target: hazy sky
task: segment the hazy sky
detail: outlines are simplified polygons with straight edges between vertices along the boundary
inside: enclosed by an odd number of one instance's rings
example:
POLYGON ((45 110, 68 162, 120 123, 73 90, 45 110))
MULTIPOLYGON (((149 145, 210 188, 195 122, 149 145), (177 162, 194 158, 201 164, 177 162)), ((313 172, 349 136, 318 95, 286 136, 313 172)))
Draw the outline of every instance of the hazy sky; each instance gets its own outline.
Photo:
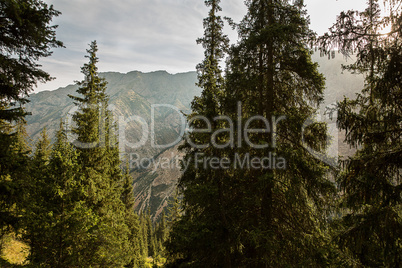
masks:
MULTIPOLYGON (((208 10, 204 5, 204 0, 67 0, 44 0, 53 6, 63 14, 53 20, 53 24, 59 25, 57 32, 57 38, 64 42, 65 48, 55 49, 52 56, 41 60, 42 68, 57 79, 45 84, 39 84, 35 91, 51 90, 74 83, 75 80, 82 80, 83 76, 80 72, 80 67, 88 60, 84 58, 89 42, 97 40, 99 49, 98 56, 100 60, 98 67, 100 72, 113 71, 126 73, 135 70, 146 72, 158 70, 165 70, 171 73, 194 71, 196 64, 203 59, 203 51, 201 46, 196 44, 195 40, 203 35, 202 19, 207 16, 208 10)), ((326 32, 341 11, 350 9, 361 10, 365 8, 366 0, 304 0, 311 20, 311 28, 319 34, 326 32)), ((243 0, 222 0, 221 5, 223 9, 221 15, 233 18, 236 22, 240 21, 246 11, 243 0)), ((227 32, 233 43, 238 36, 228 28, 227 32)))

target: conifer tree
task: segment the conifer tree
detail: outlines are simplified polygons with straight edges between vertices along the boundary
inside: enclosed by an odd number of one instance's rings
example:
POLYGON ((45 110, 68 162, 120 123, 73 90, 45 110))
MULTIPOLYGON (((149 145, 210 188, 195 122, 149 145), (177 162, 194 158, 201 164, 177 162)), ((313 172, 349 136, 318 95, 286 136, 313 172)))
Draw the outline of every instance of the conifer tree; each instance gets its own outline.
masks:
POLYGON ((142 242, 140 229, 140 225, 138 217, 134 209, 135 203, 134 196, 133 179, 130 173, 128 161, 127 161, 123 176, 123 182, 121 198, 123 203, 125 206, 125 222, 129 229, 130 255, 130 259, 128 263, 124 267, 140 267, 143 265, 144 259, 141 253, 142 242))
POLYGON ((154 257, 155 255, 155 245, 154 229, 153 224, 151 218, 150 211, 149 208, 147 212, 145 215, 145 234, 148 247, 148 256, 154 257))
POLYGON ((16 227, 17 219, 12 214, 16 212, 10 210, 21 196, 22 192, 18 185, 21 181, 23 176, 14 176, 16 170, 27 176, 28 159, 26 153, 21 151, 17 153, 14 146, 18 143, 15 133, 19 132, 12 126, 19 123, 27 113, 21 106, 28 101, 27 96, 38 82, 51 81, 50 75, 41 69, 37 62, 41 58, 51 56, 51 48, 63 46, 62 42, 58 41, 55 36, 56 26, 50 26, 52 19, 61 13, 39 0, 23 1, 2 0, 0 4, 0 119, 0 226, 0 237, 4 228, 16 227))
POLYGON ((51 48, 63 46, 62 42, 56 40, 56 34, 55 30, 58 26, 49 26, 53 18, 61 14, 51 6, 40 0, 34 0, 27 2, 5 0, 0 2, 0 85, 1 89, 0 96, 0 119, 10 121, 22 118, 27 113, 20 107, 14 108, 19 104, 23 104, 27 102, 26 96, 31 92, 38 81, 43 82, 50 81, 51 77, 48 73, 40 69, 37 61, 41 58, 51 56, 51 48))
MULTIPOLYGON (((47 129, 48 128, 44 127, 41 133, 38 141, 36 144, 36 146, 33 157, 33 162, 34 166, 36 164, 35 169, 36 167, 39 171, 42 167, 39 165, 47 165, 49 162, 51 152, 51 148, 50 139, 47 133, 47 129)), ((42 172, 45 173, 47 172, 42 172)))
POLYGON ((162 214, 159 220, 158 225, 155 232, 156 234, 157 240, 163 244, 166 241, 168 233, 165 211, 163 209, 162 214))
POLYGON ((149 255, 148 252, 148 239, 147 230, 146 217, 143 212, 140 215, 140 242, 141 254, 145 260, 149 255))
POLYGON ((47 176, 49 176, 49 166, 48 168, 51 153, 50 140, 47 134, 45 127, 42 131, 38 141, 36 142, 35 149, 31 163, 30 170, 30 175, 25 185, 26 185, 24 199, 21 205, 21 211, 23 211, 23 237, 27 242, 31 248, 29 258, 32 263, 41 263, 46 256, 40 255, 35 251, 46 246, 43 239, 47 234, 45 228, 44 228, 49 222, 45 220, 47 211, 47 204, 50 192, 49 192, 47 176))
POLYGON ((350 11, 342 12, 328 34, 321 37, 321 48, 326 54, 336 47, 347 56, 356 52, 356 62, 343 68, 354 73, 364 74, 365 78, 365 85, 355 99, 345 99, 338 103, 338 126, 347 132, 345 140, 351 147, 357 148, 357 152, 343 163, 339 181, 342 192, 342 200, 343 216, 337 224, 339 232, 336 237, 346 252, 350 252, 364 267, 400 267, 402 263, 402 223, 401 182, 402 144, 401 140, 402 102, 402 85, 401 81, 402 67, 402 21, 400 1, 388 1, 389 15, 382 18, 379 2, 375 0, 370 0, 364 12, 350 11), (388 25, 392 26, 389 33, 380 33, 388 25))
POLYGON ((106 93, 106 81, 99 77, 97 66, 98 59, 96 54, 98 50, 96 40, 90 44, 88 54, 89 62, 82 67, 82 72, 85 76, 84 80, 77 84, 81 87, 76 91, 81 96, 70 96, 75 102, 79 109, 73 116, 76 126, 73 130, 77 138, 74 144, 79 153, 79 161, 85 194, 85 203, 96 215, 94 228, 90 230, 87 249, 92 251, 92 256, 87 261, 93 265, 106 265, 111 266, 129 263, 129 248, 130 244, 128 239, 129 231, 125 221, 125 209, 121 197, 121 184, 122 174, 119 168, 120 162, 118 153, 114 147, 115 135, 110 133, 114 131, 111 119, 111 113, 108 109, 108 97, 106 93))
POLYGON ((168 206, 167 226, 169 230, 170 232, 172 228, 172 226, 175 222, 179 220, 180 216, 180 209, 179 192, 177 187, 172 199, 169 201, 168 206))
MULTIPOLYGON (((196 168, 196 164, 190 165, 180 180, 180 186, 183 190, 183 202, 184 214, 174 226, 169 245, 170 251, 183 262, 201 266, 220 267, 242 266, 247 267, 276 267, 301 265, 318 266, 328 261, 323 230, 325 201, 335 188, 325 177, 327 169, 321 161, 315 158, 303 147, 302 128, 305 121, 314 115, 323 95, 324 78, 317 70, 317 65, 311 61, 311 52, 308 47, 314 35, 308 28, 308 20, 303 9, 303 1, 247 0, 248 13, 237 27, 241 41, 230 49, 225 84, 213 71, 217 66, 205 69, 206 76, 200 76, 200 86, 204 88, 202 96, 194 101, 192 107, 195 115, 203 115, 210 120, 213 134, 200 132, 190 133, 190 137, 199 144, 205 144, 212 139, 216 143, 201 150, 189 146, 188 152, 201 152, 208 156, 228 157, 235 161, 236 157, 241 159, 245 157, 262 159, 266 157, 280 158, 280 166, 271 166, 264 168, 236 168, 232 165, 229 169, 196 168), (259 130, 247 132, 249 139, 236 135, 243 132, 244 125, 253 115, 258 117, 248 125, 248 129, 259 130), (213 120, 215 116, 228 115, 233 121, 232 125, 226 120, 213 120), (230 127, 235 129, 233 136, 226 129, 230 127), (180 232, 188 235, 180 236, 180 232)), ((323 151, 326 144, 326 127, 322 124, 312 124, 304 134, 310 146, 323 151)), ((207 27, 205 36, 210 37, 208 44, 221 49, 224 43, 217 44, 212 40, 222 40, 222 36, 207 27)), ((191 122, 194 129, 208 129, 201 119, 191 122)), ((194 154, 186 153, 185 161, 194 159, 194 154)), ((207 54, 211 51, 206 47, 206 62, 213 62, 207 54)))
MULTIPOLYGON (((46 159, 42 157, 42 166, 46 164, 46 171, 33 172, 35 185, 29 204, 24 208, 27 212, 23 236, 30 246, 30 253, 29 260, 31 265, 43 267, 72 267, 86 264, 91 253, 86 248, 87 243, 86 239, 90 229, 93 228, 95 216, 91 209, 85 206, 83 199, 85 195, 78 165, 78 153, 68 141, 64 126, 62 121, 56 135, 56 140, 50 153, 44 153, 42 148, 46 148, 46 139, 42 138, 38 143, 36 156, 49 155, 46 159)), ((33 164, 33 169, 37 168, 33 164)))
POLYGON ((30 185, 29 167, 31 162, 29 156, 31 149, 29 143, 29 138, 26 132, 25 127, 26 123, 24 119, 17 120, 15 126, 4 120, 0 120, 0 176, 0 238, 10 231, 18 232, 21 225, 21 210, 24 206, 27 194, 29 193, 28 189, 30 185))
POLYGON ((80 168, 78 162, 78 153, 72 145, 68 141, 65 126, 61 120, 59 129, 56 134, 56 140, 53 146, 49 166, 50 171, 47 188, 50 195, 48 202, 44 205, 51 214, 47 221, 52 223, 48 225, 45 229, 48 245, 41 249, 40 255, 47 256, 46 263, 50 267, 69 267, 79 265, 86 258, 85 245, 85 236, 94 224, 92 220, 94 216, 93 212, 89 208, 85 206, 82 200, 84 196, 82 177, 80 175, 80 168))
POLYGON ((208 128, 208 123, 211 123, 209 133, 195 131, 189 133, 187 141, 181 148, 186 154, 184 158, 185 163, 189 160, 190 165, 179 180, 179 188, 183 197, 182 203, 184 214, 174 225, 168 247, 172 259, 180 255, 195 265, 203 265, 208 266, 213 265, 230 267, 230 255, 229 228, 226 216, 226 211, 229 206, 224 186, 223 170, 218 170, 199 168, 193 160, 196 156, 201 154, 205 157, 216 157, 223 156, 221 148, 217 148, 221 145, 222 136, 216 137, 217 144, 206 145, 210 142, 213 133, 219 129, 227 127, 224 122, 215 120, 215 118, 222 114, 221 107, 224 83, 219 63, 223 58, 229 42, 227 36, 223 34, 223 22, 219 14, 221 9, 219 0, 206 0, 205 5, 210 8, 208 17, 204 19, 204 36, 196 41, 203 45, 205 59, 197 66, 198 76, 198 86, 203 89, 200 97, 195 97, 191 105, 193 111, 188 117, 190 127, 195 130, 208 128))
POLYGON ((334 189, 333 185, 326 177, 327 168, 320 160, 313 157, 303 146, 302 135, 310 146, 318 150, 324 150, 326 143, 326 125, 317 123, 311 125, 302 133, 303 124, 316 113, 317 109, 323 98, 324 79, 317 69, 317 64, 312 62, 309 45, 316 35, 307 27, 309 23, 302 1, 251 0, 246 2, 249 11, 238 26, 240 40, 238 45, 233 46, 229 54, 224 109, 233 119, 240 116, 240 120, 234 123, 237 129, 253 116, 260 116, 268 121, 254 120, 248 127, 263 130, 248 133, 248 143, 243 138, 235 151, 241 158, 247 155, 261 159, 269 155, 270 163, 266 168, 249 168, 238 169, 232 173, 231 193, 240 213, 229 215, 237 218, 234 229, 239 231, 235 248, 241 253, 236 262, 248 266, 266 266, 270 267, 304 265, 321 266, 328 256, 323 249, 325 242, 324 232, 326 199, 334 189))

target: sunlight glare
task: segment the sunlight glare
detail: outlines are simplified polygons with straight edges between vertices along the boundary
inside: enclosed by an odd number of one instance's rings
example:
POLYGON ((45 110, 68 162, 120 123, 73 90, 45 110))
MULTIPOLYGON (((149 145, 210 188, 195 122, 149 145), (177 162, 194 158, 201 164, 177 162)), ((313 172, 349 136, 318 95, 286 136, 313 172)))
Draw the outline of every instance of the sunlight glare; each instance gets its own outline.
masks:
POLYGON ((378 30, 378 34, 383 35, 389 35, 391 33, 392 29, 392 25, 390 24, 386 25, 388 26, 382 27, 378 30))

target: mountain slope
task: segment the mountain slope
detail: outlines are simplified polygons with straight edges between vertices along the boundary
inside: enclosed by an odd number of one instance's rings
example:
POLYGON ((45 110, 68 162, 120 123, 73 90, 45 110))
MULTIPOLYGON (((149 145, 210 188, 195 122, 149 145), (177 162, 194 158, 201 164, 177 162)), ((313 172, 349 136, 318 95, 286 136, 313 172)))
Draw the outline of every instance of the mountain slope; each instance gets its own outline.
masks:
MULTIPOLYGON (((126 153, 135 154, 141 159, 156 158, 167 152, 174 155, 178 155, 177 146, 172 148, 157 148, 151 144, 151 137, 150 133, 152 121, 152 105, 171 105, 171 107, 154 107, 154 120, 155 144, 160 145, 170 144, 180 137, 180 132, 184 130, 181 124, 183 118, 179 111, 188 112, 190 109, 190 104, 195 95, 200 95, 200 89, 195 85, 197 77, 196 72, 181 73, 173 75, 163 71, 145 73, 134 71, 126 74, 114 72, 101 73, 100 76, 104 77, 108 83, 107 92, 110 98, 109 105, 120 128, 124 128, 123 136, 128 143, 134 144, 140 141, 142 135, 147 134, 145 145, 135 148, 125 147, 126 153), (143 119, 147 126, 144 130, 141 123, 133 121, 126 126, 122 123, 132 116, 136 116, 143 119)), ((34 141, 38 138, 42 129, 46 126, 52 139, 59 126, 60 119, 67 120, 68 114, 74 112, 75 106, 69 95, 76 95, 77 85, 70 85, 53 91, 45 91, 30 95, 30 102, 26 106, 26 110, 33 114, 27 117, 27 132, 34 141)), ((151 172, 138 169, 132 164, 135 181, 135 194, 137 198, 137 209, 146 209, 150 206, 152 215, 158 215, 166 205, 167 201, 173 190, 179 176, 179 169, 173 170, 168 169, 151 172)))
MULTIPOLYGON (((171 143, 177 139, 182 129, 181 122, 182 118, 176 110, 189 111, 191 102, 195 96, 200 94, 200 89, 195 86, 198 77, 195 72, 182 73, 173 75, 163 71, 159 71, 148 73, 134 71, 126 74, 110 72, 100 74, 108 81, 107 93, 110 97, 110 107, 115 113, 115 119, 120 122, 126 120, 131 116, 140 116, 147 124, 146 129, 150 132, 152 105, 162 104, 175 106, 177 110, 165 107, 155 107, 155 136, 156 144, 162 145, 171 143)), ((125 148, 126 152, 131 154, 132 174, 135 181, 136 208, 140 210, 150 209, 151 214, 156 218, 169 201, 181 172, 176 164, 181 155, 177 149, 178 145, 167 148, 156 148, 152 146, 150 133, 144 133, 141 123, 131 122, 124 130, 124 135, 129 143, 138 143, 143 135, 147 134, 145 145, 135 149, 125 148), (143 165, 138 166, 135 162, 143 159, 143 165), (148 162, 148 168, 144 164, 148 162)), ((30 103, 26 105, 27 110, 33 114, 27 117, 27 131, 34 140, 38 137, 41 130, 46 126, 51 136, 57 130, 61 118, 66 119, 68 112, 72 111, 74 104, 67 94, 76 95, 77 86, 71 85, 52 91, 44 91, 30 96, 30 103)), ((346 61, 340 54, 334 59, 321 58, 316 53, 312 58, 320 64, 319 70, 326 76, 325 106, 329 106, 345 97, 353 98, 356 92, 360 91, 363 85, 363 77, 347 73, 341 74, 341 64, 350 64, 352 60, 346 61)), ((341 132, 338 136, 339 153, 343 155, 350 154, 350 149, 343 142, 343 136, 341 132)))
MULTIPOLYGON (((151 126, 151 106, 159 104, 175 106, 179 110, 187 111, 190 109, 189 105, 194 96, 200 94, 200 89, 195 86, 196 80, 196 72, 181 73, 173 75, 163 71, 144 73, 135 71, 124 74, 114 72, 100 73, 108 82, 107 93, 110 97, 110 109, 114 110, 115 120, 126 120, 132 116, 138 116, 144 119, 148 125, 148 130, 151 126)), ((48 128, 50 136, 53 136, 58 127, 61 118, 68 119, 67 113, 73 113, 75 105, 68 95, 76 95, 77 85, 71 85, 52 91, 45 91, 30 95, 30 102, 26 106, 27 111, 33 114, 27 117, 27 130, 31 137, 36 140, 44 126, 48 128)), ((155 130, 157 144, 167 144, 177 139, 180 130, 176 128, 181 119, 179 113, 171 108, 156 107, 155 110, 155 130)), ((143 130, 140 124, 133 122, 131 126, 127 127, 125 133, 129 142, 136 143, 142 135, 143 130)), ((156 154, 160 150, 155 150, 149 146, 144 146, 148 148, 142 148, 144 153, 148 156, 156 154)))

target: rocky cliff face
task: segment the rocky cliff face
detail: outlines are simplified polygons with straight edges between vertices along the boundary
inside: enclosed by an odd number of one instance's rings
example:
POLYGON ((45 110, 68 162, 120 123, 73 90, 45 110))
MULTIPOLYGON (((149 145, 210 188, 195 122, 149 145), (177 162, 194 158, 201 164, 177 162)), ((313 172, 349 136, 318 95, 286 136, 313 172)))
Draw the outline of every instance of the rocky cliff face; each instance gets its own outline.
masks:
POLYGON ((149 209, 154 219, 158 218, 164 208, 168 205, 171 198, 175 193, 178 179, 181 175, 180 164, 180 160, 183 156, 183 153, 179 152, 178 148, 179 144, 175 146, 163 151, 155 157, 146 160, 143 164, 148 165, 143 167, 139 161, 145 159, 136 154, 131 154, 132 175, 134 178, 134 189, 136 201, 136 208, 141 211, 145 211, 149 209))

